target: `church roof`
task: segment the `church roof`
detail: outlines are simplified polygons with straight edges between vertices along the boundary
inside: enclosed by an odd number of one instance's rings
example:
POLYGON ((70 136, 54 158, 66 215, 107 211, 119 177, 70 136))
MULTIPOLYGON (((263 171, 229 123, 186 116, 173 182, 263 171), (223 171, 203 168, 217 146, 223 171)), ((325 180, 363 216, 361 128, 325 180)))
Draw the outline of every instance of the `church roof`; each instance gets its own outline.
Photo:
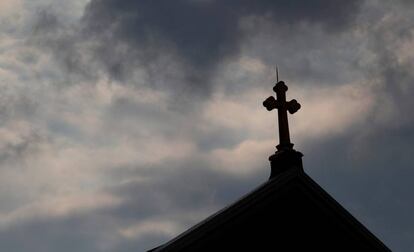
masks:
MULTIPOLYGON (((299 229, 308 229, 308 219, 321 219, 313 213, 322 213, 323 217, 319 222, 325 222, 325 219, 334 226, 342 230, 341 233, 344 237, 350 235, 347 239, 356 240, 365 245, 366 251, 390 251, 386 246, 347 211, 301 169, 290 169, 279 174, 270 179, 253 191, 240 199, 233 204, 214 214, 175 238, 163 245, 156 248, 150 251, 201 251, 187 248, 192 248, 209 236, 216 233, 225 232, 227 226, 232 226, 238 219, 249 218, 257 218, 252 216, 259 211, 258 208, 279 209, 284 209, 288 211, 277 212, 279 210, 272 210, 279 220, 272 227, 272 232, 277 233, 278 228, 285 229, 283 232, 286 232, 286 227, 282 224, 284 219, 292 218, 292 215, 303 214, 303 218, 294 217, 290 222, 295 227, 294 221, 299 220, 299 229), (303 211, 297 211, 299 206, 303 211)), ((317 226, 313 227, 314 232, 319 232, 318 223, 317 226)), ((298 241, 302 241, 296 231, 295 231, 298 241)), ((274 237, 275 242, 278 243, 278 237, 274 237)), ((269 223, 273 222, 272 221, 270 216, 269 223)), ((246 224, 243 228, 249 228, 246 224)), ((329 233, 333 234, 333 231, 329 231, 329 233)), ((225 237, 230 234, 224 234, 225 237)), ((327 240, 332 237, 326 237, 327 240)))

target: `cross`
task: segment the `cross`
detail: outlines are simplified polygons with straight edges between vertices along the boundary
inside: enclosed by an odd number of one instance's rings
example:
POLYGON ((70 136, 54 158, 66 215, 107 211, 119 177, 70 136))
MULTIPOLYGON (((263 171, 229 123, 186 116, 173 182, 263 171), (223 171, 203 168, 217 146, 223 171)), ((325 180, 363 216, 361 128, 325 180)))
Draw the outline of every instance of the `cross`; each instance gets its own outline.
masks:
POLYGON ((283 81, 278 81, 276 85, 272 88, 276 94, 277 98, 276 100, 273 96, 268 97, 263 103, 264 107, 269 111, 274 109, 278 109, 279 138, 280 143, 276 147, 278 151, 287 150, 292 150, 293 145, 290 141, 287 111, 291 114, 293 114, 299 110, 301 106, 298 102, 294 99, 288 102, 286 100, 286 92, 288 88, 283 81))

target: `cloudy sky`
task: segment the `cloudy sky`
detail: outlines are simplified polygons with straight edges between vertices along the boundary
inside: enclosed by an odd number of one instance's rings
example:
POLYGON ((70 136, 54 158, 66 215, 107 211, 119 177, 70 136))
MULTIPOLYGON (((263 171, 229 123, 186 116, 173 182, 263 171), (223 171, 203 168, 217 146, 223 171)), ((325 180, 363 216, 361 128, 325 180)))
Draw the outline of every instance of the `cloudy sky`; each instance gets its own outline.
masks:
POLYGON ((275 80, 274 67, 278 63, 281 78, 289 85, 288 98, 296 98, 303 108, 290 118, 291 134, 296 149, 304 153, 304 170, 394 251, 414 251, 414 147, 414 70, 414 4, 410 1, 352 0, 348 1, 194 0, 159 1, 141 0, 0 0, 0 250, 17 252, 92 251, 145 251, 168 240, 266 181, 270 171, 268 159, 277 143, 276 113, 268 113, 260 103, 271 94, 275 80))

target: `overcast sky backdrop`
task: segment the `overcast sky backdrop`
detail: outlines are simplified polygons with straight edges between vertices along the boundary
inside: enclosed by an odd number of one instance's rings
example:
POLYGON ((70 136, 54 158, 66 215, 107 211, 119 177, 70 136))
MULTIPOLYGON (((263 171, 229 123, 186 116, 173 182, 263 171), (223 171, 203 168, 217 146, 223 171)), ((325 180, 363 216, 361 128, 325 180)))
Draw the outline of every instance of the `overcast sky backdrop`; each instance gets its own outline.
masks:
POLYGON ((291 134, 296 149, 304 153, 304 167, 307 173, 394 251, 414 251, 414 111, 414 4, 410 1, 340 0, 292 1, 206 0, 122 0, 0 0, 0 250, 18 252, 95 252, 118 252, 145 251, 168 240, 266 181, 270 171, 268 159, 277 143, 276 112, 269 113, 262 106, 262 101, 270 95, 275 81, 274 66, 278 64, 281 78, 289 85, 288 99, 296 98, 303 108, 290 118, 291 134))

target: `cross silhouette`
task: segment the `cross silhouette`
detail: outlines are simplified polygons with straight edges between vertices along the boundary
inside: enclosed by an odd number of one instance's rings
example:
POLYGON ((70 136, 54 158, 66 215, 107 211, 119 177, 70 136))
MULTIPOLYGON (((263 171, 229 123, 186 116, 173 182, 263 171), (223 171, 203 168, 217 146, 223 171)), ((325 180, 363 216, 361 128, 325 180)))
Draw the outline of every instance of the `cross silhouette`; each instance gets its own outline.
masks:
POLYGON ((272 88, 276 94, 277 98, 276 100, 273 96, 268 97, 263 103, 264 107, 269 111, 274 109, 278 109, 279 138, 280 143, 276 147, 278 151, 287 150, 292 150, 293 145, 290 141, 289 128, 288 122, 287 111, 291 114, 293 114, 299 110, 301 106, 298 102, 294 99, 288 102, 286 100, 286 92, 288 88, 283 81, 278 81, 276 85, 272 88))

